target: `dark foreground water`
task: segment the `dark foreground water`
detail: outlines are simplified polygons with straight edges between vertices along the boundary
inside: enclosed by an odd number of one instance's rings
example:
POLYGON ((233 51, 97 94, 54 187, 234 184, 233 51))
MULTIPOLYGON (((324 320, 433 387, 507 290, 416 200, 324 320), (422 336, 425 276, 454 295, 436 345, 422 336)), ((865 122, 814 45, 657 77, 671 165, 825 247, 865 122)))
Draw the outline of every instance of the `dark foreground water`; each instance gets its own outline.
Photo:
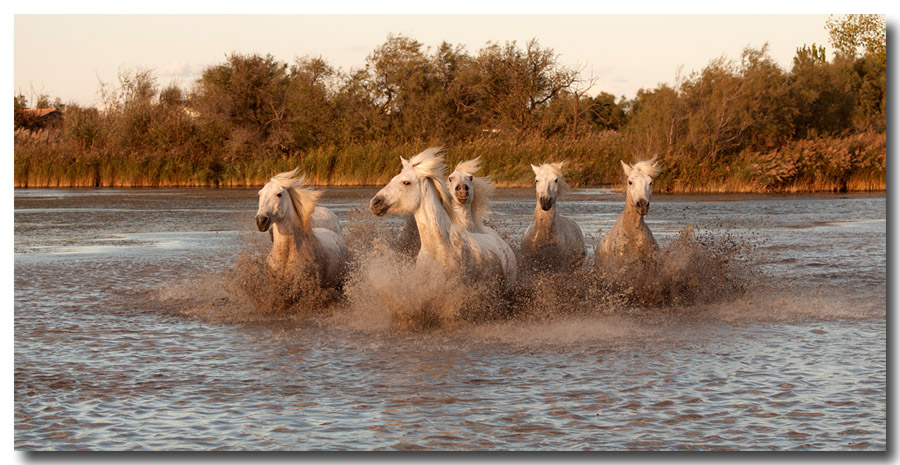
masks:
MULTIPOLYGON (((743 281, 696 302, 644 305, 608 290, 602 298, 555 296, 547 283, 522 292, 536 294, 521 314, 511 303, 503 317, 451 321, 423 328, 400 325, 386 302, 406 298, 403 281, 379 287, 378 279, 397 271, 370 250, 345 298, 324 308, 274 314, 234 283, 251 281, 268 244, 266 235, 254 231, 255 190, 15 190, 15 282, 14 441, 17 450, 706 450, 886 450, 886 204, 884 195, 769 196, 654 196, 647 221, 662 246, 672 241, 687 224, 714 244, 737 243, 745 249, 729 266, 743 281)), ((397 229, 398 221, 373 218, 363 209, 374 190, 328 190, 322 202, 335 210, 356 242, 397 229)), ((611 226, 622 207, 622 197, 604 190, 578 191, 559 208, 594 237, 611 226)), ((497 228, 518 239, 531 215, 535 201, 529 191, 503 190, 494 207, 497 228)), ((689 277, 688 287, 704 288, 719 268, 689 277)))

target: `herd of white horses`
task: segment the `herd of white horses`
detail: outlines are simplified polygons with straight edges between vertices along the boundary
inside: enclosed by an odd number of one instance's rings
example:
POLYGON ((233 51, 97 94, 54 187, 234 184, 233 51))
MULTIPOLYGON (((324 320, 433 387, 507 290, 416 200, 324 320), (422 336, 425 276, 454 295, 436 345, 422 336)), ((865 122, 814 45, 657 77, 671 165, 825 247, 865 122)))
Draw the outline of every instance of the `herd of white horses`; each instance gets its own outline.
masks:
MULTIPOLYGON (((507 290, 516 284, 520 265, 529 269, 554 270, 574 269, 582 266, 588 253, 582 230, 575 221, 560 214, 556 200, 570 189, 562 174, 563 163, 549 163, 531 167, 535 173, 536 203, 532 222, 524 233, 518 258, 508 243, 493 229, 484 223, 494 186, 488 178, 475 176, 480 168, 478 158, 460 163, 448 177, 445 161, 440 147, 432 147, 406 160, 401 157, 402 170, 370 200, 369 209, 376 217, 391 214, 405 216, 405 223, 394 244, 398 250, 415 253, 416 267, 437 266, 444 272, 478 282, 497 280, 507 290)), ((275 175, 259 192, 259 205, 256 220, 259 231, 270 231, 273 244, 267 259, 269 270, 275 274, 311 272, 323 288, 341 287, 348 267, 349 255, 339 218, 327 208, 316 205, 321 192, 309 188, 305 176, 295 170, 275 175)), ((625 207, 613 226, 602 238, 595 250, 595 260, 646 256, 658 247, 643 218, 648 212, 653 180, 660 174, 655 158, 631 165, 621 162, 627 179, 625 207)))

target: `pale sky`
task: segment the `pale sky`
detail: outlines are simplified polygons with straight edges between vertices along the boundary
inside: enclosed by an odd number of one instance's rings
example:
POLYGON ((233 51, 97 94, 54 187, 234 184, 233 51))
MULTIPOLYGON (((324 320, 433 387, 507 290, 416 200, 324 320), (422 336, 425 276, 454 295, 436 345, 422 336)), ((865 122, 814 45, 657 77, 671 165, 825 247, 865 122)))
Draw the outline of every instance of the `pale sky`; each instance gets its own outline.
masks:
POLYGON ((641 88, 651 89, 662 83, 673 83, 680 68, 684 76, 701 69, 717 56, 737 60, 745 46, 757 48, 768 42, 770 55, 787 70, 798 47, 813 43, 824 45, 830 58, 831 50, 825 25, 828 15, 546 15, 246 15, 77 15, 15 14, 14 19, 14 91, 29 98, 42 93, 84 106, 96 105, 101 81, 117 86, 119 70, 152 69, 162 87, 173 81, 188 89, 205 67, 222 63, 230 53, 271 55, 286 64, 306 55, 321 56, 333 66, 346 71, 364 66, 366 57, 392 33, 406 35, 434 49, 443 41, 463 45, 472 56, 488 42, 516 41, 521 47, 532 38, 559 54, 562 65, 583 69, 583 77, 596 76, 592 96, 602 91, 630 98, 641 88))

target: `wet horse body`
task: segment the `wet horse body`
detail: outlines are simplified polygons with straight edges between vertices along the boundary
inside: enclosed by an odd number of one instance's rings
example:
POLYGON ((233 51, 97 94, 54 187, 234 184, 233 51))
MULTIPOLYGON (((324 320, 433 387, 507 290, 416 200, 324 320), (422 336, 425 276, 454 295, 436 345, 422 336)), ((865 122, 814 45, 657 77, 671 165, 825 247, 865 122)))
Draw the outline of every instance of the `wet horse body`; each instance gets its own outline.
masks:
POLYGON ((621 162, 624 171, 627 177, 625 208, 607 234, 603 236, 595 254, 598 259, 632 259, 646 257, 658 250, 658 245, 650 229, 644 221, 644 217, 649 210, 652 181, 660 174, 655 157, 649 161, 642 161, 631 165, 621 162))
POLYGON ((582 230, 575 221, 559 214, 557 207, 558 196, 567 192, 569 188, 561 174, 562 162, 532 167, 536 177, 536 188, 537 204, 534 211, 533 219, 523 236, 521 252, 524 265, 533 270, 546 270, 550 271, 579 268, 587 255, 582 230))
POLYGON ((405 215, 404 223, 399 234, 393 244, 393 247, 402 254, 412 258, 416 257, 421 247, 421 242, 415 217, 411 214, 405 215))
MULTIPOLYGON (((331 230, 339 235, 343 234, 339 219, 330 209, 320 206, 316 206, 310 218, 311 218, 313 228, 322 228, 331 230)), ((270 240, 274 241, 274 228, 270 228, 269 231, 270 240)))
POLYGON ((292 277, 299 273, 309 273, 323 288, 337 288, 342 284, 349 251, 340 232, 340 223, 331 211, 315 205, 321 192, 306 189, 306 179, 295 171, 277 174, 259 192, 259 207, 256 218, 258 229, 264 232, 270 230, 273 244, 267 259, 268 268, 275 276, 292 277), (316 227, 313 216, 316 209, 322 225, 327 227, 316 227))

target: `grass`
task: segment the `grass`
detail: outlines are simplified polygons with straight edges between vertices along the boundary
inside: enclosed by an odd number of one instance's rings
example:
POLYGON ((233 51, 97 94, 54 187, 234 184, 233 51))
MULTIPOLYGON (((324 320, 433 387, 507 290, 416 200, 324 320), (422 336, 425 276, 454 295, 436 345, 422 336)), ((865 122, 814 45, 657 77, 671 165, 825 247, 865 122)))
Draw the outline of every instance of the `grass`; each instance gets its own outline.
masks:
MULTIPOLYGON (((180 151, 137 153, 116 151, 106 148, 83 149, 51 131, 32 133, 17 131, 15 139, 14 172, 15 187, 249 187, 264 185, 272 175, 298 167, 318 186, 377 186, 386 184, 400 169, 400 157, 407 158, 437 142, 395 144, 382 141, 323 146, 292 154, 262 152, 239 158, 198 156, 180 151)), ((657 191, 672 193, 881 191, 886 189, 886 134, 868 133, 797 141, 767 153, 740 153, 725 162, 715 163, 687 154, 661 154, 662 174, 655 184, 657 191)), ((450 170, 460 161, 480 156, 482 160, 482 174, 489 176, 501 187, 526 187, 534 184, 530 164, 566 160, 564 171, 570 184, 580 187, 618 185, 624 180, 619 161, 633 162, 645 157, 635 157, 625 135, 610 131, 573 139, 523 139, 492 137, 476 139, 446 147, 446 156, 450 170)))

